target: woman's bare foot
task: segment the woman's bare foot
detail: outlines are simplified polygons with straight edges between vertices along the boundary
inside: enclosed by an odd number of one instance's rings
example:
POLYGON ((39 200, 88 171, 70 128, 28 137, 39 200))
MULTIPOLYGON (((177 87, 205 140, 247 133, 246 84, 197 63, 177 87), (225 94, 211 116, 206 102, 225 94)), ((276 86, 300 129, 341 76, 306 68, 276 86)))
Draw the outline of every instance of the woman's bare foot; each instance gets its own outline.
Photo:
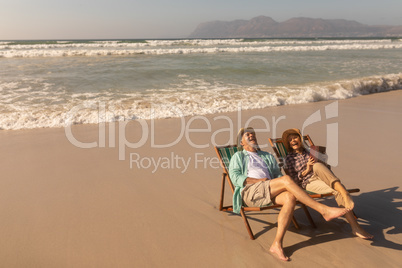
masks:
POLYGON ((289 257, 288 257, 284 254, 282 246, 277 242, 275 242, 271 245, 270 252, 275 255, 281 260, 285 261, 289 261, 289 257))
POLYGON ((349 210, 345 208, 341 208, 327 207, 322 215, 326 221, 330 221, 338 217, 342 216, 348 212, 349 212, 349 210))
POLYGON ((356 236, 363 239, 367 240, 369 239, 373 239, 374 236, 370 234, 360 227, 353 230, 352 228, 352 233, 356 236))

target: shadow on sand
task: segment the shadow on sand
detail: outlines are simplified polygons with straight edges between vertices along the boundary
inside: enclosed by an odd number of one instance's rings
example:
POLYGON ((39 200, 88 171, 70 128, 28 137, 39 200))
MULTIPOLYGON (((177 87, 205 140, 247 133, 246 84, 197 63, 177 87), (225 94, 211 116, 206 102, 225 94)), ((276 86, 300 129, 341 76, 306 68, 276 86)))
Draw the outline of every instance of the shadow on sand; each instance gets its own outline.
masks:
MULTIPOLYGON (((370 240, 372 246, 381 247, 398 250, 402 250, 402 238, 395 236, 402 233, 402 215, 401 211, 402 203, 402 191, 397 191, 400 187, 393 187, 386 189, 353 195, 353 199, 355 203, 355 207, 354 211, 358 217, 358 222, 365 230, 374 235, 374 239, 370 240)), ((336 219, 330 222, 325 222, 321 215, 309 208, 309 210, 318 228, 314 228, 309 224, 305 215, 301 208, 295 211, 295 216, 302 228, 298 230, 291 224, 288 231, 294 232, 311 238, 293 245, 283 248, 289 256, 300 249, 332 241, 337 240, 355 237, 351 231, 350 225, 342 218, 336 219)), ((274 221, 270 222, 265 219, 268 214, 277 215, 279 210, 274 209, 267 212, 248 213, 247 216, 251 223, 258 222, 264 226, 263 229, 258 231, 254 229, 255 239, 270 231, 276 232, 276 216, 274 221)), ((330 206, 336 205, 335 201, 328 198, 319 201, 330 206)))
MULTIPOLYGON (((391 241, 393 235, 400 234, 402 230, 402 215, 401 211, 402 203, 402 192, 398 191, 399 186, 365 193, 353 197, 356 206, 355 211, 359 218, 358 221, 361 226, 370 233, 374 235, 371 246, 381 247, 398 250, 402 250, 402 244, 397 242, 397 237, 391 241)), ((310 239, 285 248, 285 250, 289 255, 298 250, 306 247, 341 239, 353 237, 348 223, 340 219, 337 219, 331 222, 318 223, 318 228, 314 229, 307 226, 297 232, 310 237, 310 239), (334 228, 330 228, 332 224, 341 224, 343 232, 339 233, 335 233, 334 228)), ((324 202, 333 206, 331 199, 324 202)), ((302 218, 298 214, 297 219, 302 218)), ((319 215, 312 212, 315 216, 319 215)))

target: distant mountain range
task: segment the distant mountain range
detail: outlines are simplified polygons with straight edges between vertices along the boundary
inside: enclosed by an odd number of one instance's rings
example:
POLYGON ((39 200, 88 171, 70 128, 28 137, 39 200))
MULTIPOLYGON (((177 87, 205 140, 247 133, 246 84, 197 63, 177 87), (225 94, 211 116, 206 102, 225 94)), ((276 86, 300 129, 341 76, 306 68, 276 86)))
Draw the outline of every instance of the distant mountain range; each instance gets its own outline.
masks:
POLYGON ((331 20, 307 18, 302 17, 298 18, 293 18, 283 22, 277 22, 269 17, 263 16, 259 16, 250 20, 218 21, 207 22, 199 24, 195 30, 190 34, 189 38, 266 38, 319 37, 393 37, 402 36, 402 26, 387 26, 383 25, 375 26, 371 26, 359 23, 359 22, 340 19, 331 20))

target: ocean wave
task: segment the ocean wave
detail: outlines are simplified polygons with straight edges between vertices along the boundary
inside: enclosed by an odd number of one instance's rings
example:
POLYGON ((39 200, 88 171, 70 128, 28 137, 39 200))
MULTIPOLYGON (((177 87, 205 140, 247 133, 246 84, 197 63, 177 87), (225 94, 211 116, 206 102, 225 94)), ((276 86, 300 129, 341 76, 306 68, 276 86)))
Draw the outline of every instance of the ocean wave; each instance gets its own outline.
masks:
POLYGON ((286 52, 315 51, 338 50, 368 50, 391 49, 402 49, 402 43, 393 42, 393 43, 364 44, 364 43, 353 44, 331 45, 309 46, 261 46, 217 47, 185 48, 187 47, 173 48, 163 48, 119 49, 48 49, 31 49, 25 50, 13 49, 0 51, 0 57, 7 58, 55 57, 63 57, 86 56, 90 57, 97 56, 119 56, 142 55, 156 55, 179 54, 221 53, 237 53, 260 52, 286 52))
POLYGON ((270 40, 264 39, 260 40, 246 39, 182 39, 178 40, 130 40, 126 41, 122 40, 108 41, 24 41, 16 42, 6 41, 0 42, 0 57, 50 57, 73 56, 95 56, 118 55, 149 54, 178 54, 201 53, 232 52, 259 52, 299 50, 345 49, 372 49, 400 47, 401 40, 395 39, 358 40, 354 39, 336 40, 296 40, 276 39, 270 40))
POLYGON ((240 107, 244 110, 263 108, 274 106, 306 103, 327 100, 336 100, 350 98, 362 95, 402 89, 402 73, 379 76, 373 76, 358 79, 279 87, 269 87, 262 85, 245 88, 239 85, 223 85, 219 83, 213 83, 198 79, 194 80, 186 76, 182 77, 182 82, 173 88, 168 88, 162 91, 149 91, 141 93, 106 92, 98 93, 78 93, 70 94, 62 91, 56 92, 47 84, 39 80, 35 82, 43 89, 39 91, 19 83, 6 83, 0 84, 0 129, 6 130, 27 129, 49 127, 64 127, 71 124, 85 124, 140 119, 164 118, 212 114, 216 113, 237 111, 240 107))
POLYGON ((179 39, 177 40, 139 40, 89 41, 65 41, 21 41, 17 42, 9 41, 0 41, 0 49, 43 49, 66 48, 99 48, 108 47, 112 48, 123 47, 158 47, 181 46, 213 46, 224 45, 228 46, 245 45, 255 46, 268 45, 310 45, 333 44, 352 44, 383 43, 388 43, 402 40, 398 39, 369 39, 365 40, 359 39, 329 40, 308 40, 286 39, 179 39))

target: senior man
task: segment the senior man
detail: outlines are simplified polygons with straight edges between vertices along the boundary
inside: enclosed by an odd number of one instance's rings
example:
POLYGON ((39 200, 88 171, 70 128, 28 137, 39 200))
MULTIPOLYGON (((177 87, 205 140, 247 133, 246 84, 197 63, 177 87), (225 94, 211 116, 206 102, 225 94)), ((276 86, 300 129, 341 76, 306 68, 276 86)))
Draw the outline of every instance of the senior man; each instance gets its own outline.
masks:
POLYGON ((242 128, 237 137, 239 151, 232 156, 229 166, 229 173, 231 180, 235 187, 233 198, 233 211, 238 214, 242 205, 253 207, 259 207, 267 205, 271 202, 282 205, 281 209, 278 216, 278 226, 275 238, 270 248, 270 252, 277 256, 281 260, 288 261, 289 257, 284 254, 283 247, 283 240, 287 229, 290 223, 297 200, 317 211, 328 221, 341 216, 350 211, 345 208, 339 208, 329 207, 314 200, 288 176, 283 176, 277 163, 273 155, 267 152, 261 151, 258 145, 256 136, 253 128, 242 128))

